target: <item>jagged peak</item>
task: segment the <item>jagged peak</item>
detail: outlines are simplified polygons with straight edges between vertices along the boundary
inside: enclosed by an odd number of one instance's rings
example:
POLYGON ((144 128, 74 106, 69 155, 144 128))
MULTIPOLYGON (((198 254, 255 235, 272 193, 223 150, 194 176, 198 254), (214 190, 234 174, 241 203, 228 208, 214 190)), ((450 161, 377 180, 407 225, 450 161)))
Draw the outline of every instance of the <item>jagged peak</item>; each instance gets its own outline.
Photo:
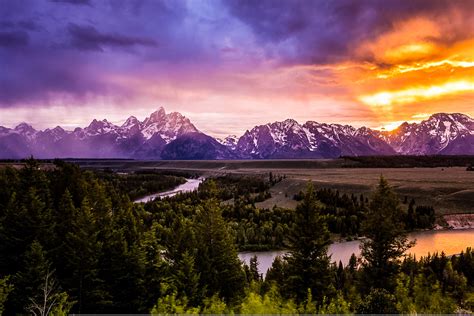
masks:
POLYGON ((157 122, 162 120, 166 115, 165 109, 161 106, 158 110, 154 111, 147 120, 147 121, 152 122, 157 122))
POLYGON ((33 134, 37 132, 31 125, 25 122, 23 122, 19 124, 14 128, 14 132, 15 131, 21 134, 33 134))
POLYGON ((461 121, 473 121, 473 119, 469 116, 465 114, 461 113, 447 113, 441 112, 439 113, 435 113, 430 116, 427 120, 423 121, 423 122, 427 121, 440 120, 461 121))
POLYGON ((134 116, 130 116, 122 125, 121 127, 129 127, 140 123, 140 121, 134 116))

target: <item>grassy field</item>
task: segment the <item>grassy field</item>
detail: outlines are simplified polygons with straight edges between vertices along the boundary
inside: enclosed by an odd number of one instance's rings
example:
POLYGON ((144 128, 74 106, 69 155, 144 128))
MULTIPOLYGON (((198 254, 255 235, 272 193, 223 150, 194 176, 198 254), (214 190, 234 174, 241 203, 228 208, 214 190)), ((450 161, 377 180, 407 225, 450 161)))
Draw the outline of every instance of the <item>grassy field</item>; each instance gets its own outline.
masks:
MULTIPOLYGON (((385 177, 403 200, 406 195, 410 199, 414 197, 418 205, 432 205, 438 214, 469 213, 474 213, 474 172, 467 172, 465 168, 454 167, 452 168, 417 168, 395 169, 391 168, 349 169, 294 170, 283 170, 287 178, 271 188, 272 198, 257 205, 261 207, 271 207, 275 204, 282 206, 293 207, 297 204, 292 199, 293 195, 304 188, 308 181, 312 181, 316 187, 326 187, 337 189, 342 193, 369 194, 377 183, 381 174, 385 177)), ((258 172, 263 171, 259 168, 258 172)))

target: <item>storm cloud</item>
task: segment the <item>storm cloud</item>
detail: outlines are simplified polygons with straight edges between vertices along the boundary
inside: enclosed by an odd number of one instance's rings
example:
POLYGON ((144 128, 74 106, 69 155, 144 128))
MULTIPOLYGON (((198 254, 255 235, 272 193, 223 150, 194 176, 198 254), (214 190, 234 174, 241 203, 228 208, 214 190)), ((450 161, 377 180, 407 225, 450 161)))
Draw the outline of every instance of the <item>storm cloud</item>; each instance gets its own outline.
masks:
MULTIPOLYGON (((264 43, 268 45, 268 50, 288 63, 321 64, 336 62, 350 58, 353 54, 353 49, 363 41, 373 39, 380 35, 393 29, 399 21, 403 21, 418 16, 423 16, 436 21, 439 16, 445 15, 451 11, 455 10, 460 14, 457 18, 465 22, 449 30, 451 34, 445 41, 472 36, 474 25, 474 2, 467 0, 454 1, 444 0, 433 0, 428 3, 424 0, 403 1, 393 0, 382 1, 374 0, 340 0, 336 1, 326 0, 313 1, 309 0, 278 1, 266 0, 258 1, 246 0, 231 0, 226 2, 231 13, 251 28, 256 36, 264 43), (466 32, 466 26, 471 28, 470 34, 466 32)), ((365 56, 369 61, 371 56, 365 56)))
POLYGON ((68 31, 72 38, 72 46, 80 49, 91 50, 96 50, 103 51, 103 46, 125 47, 129 47, 137 45, 150 46, 156 46, 156 43, 153 39, 136 37, 110 33, 108 34, 104 33, 100 33, 92 26, 82 26, 70 23, 68 26, 68 31))

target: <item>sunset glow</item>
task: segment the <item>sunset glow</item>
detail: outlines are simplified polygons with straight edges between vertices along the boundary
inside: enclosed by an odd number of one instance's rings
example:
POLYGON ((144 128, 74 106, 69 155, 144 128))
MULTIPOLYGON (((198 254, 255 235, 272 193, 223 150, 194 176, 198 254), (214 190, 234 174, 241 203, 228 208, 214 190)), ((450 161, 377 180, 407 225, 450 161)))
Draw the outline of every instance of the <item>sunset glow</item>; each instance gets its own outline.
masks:
POLYGON ((423 87, 411 88, 399 91, 379 92, 373 95, 363 96, 359 99, 366 104, 373 106, 386 106, 395 104, 410 103, 437 98, 450 94, 459 94, 467 92, 474 92, 474 82, 464 81, 458 81, 454 82, 449 82, 442 85, 436 86, 423 87))
POLYGON ((133 114, 141 119, 160 106, 184 113, 196 123, 199 129, 216 136, 241 133, 257 124, 290 118, 303 122, 313 120, 372 127, 391 126, 406 121, 424 119, 415 117, 418 113, 459 112, 474 116, 474 1, 304 1, 262 1, 260 6, 253 6, 243 1, 148 1, 115 5, 101 1, 29 1, 20 4, 16 1, 3 2, 0 35, 0 67, 4 70, 0 74, 0 116, 4 126, 14 126, 22 121, 28 121, 38 128, 60 125, 84 126, 94 118, 111 118, 118 124, 133 114))

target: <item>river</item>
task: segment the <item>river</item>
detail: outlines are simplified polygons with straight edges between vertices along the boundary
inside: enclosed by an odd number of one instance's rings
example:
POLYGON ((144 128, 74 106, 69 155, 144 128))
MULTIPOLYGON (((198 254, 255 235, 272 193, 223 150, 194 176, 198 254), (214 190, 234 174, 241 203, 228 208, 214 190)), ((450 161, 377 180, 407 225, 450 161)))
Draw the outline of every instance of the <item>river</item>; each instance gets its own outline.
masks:
POLYGON ((133 202, 136 203, 144 203, 149 202, 153 200, 158 197, 171 197, 181 192, 188 192, 196 190, 199 186, 199 184, 205 179, 201 178, 197 178, 199 179, 186 179, 185 183, 178 186, 171 190, 163 192, 152 194, 138 199, 133 202))
MULTIPOLYGON (((415 254, 417 258, 425 256, 429 253, 443 252, 447 255, 457 254, 469 247, 474 247, 474 229, 467 229, 465 230, 440 230, 426 231, 413 233, 409 235, 410 240, 416 239, 416 244, 408 253, 415 254)), ((360 255, 360 248, 359 250, 360 241, 350 241, 348 242, 339 242, 331 244, 327 252, 331 255, 331 260, 337 262, 341 261, 346 266, 352 254, 360 255)), ((252 256, 257 255, 259 264, 259 271, 265 275, 268 269, 276 256, 285 254, 285 251, 265 251, 261 252, 243 252, 239 253, 239 258, 248 264, 252 256)))

